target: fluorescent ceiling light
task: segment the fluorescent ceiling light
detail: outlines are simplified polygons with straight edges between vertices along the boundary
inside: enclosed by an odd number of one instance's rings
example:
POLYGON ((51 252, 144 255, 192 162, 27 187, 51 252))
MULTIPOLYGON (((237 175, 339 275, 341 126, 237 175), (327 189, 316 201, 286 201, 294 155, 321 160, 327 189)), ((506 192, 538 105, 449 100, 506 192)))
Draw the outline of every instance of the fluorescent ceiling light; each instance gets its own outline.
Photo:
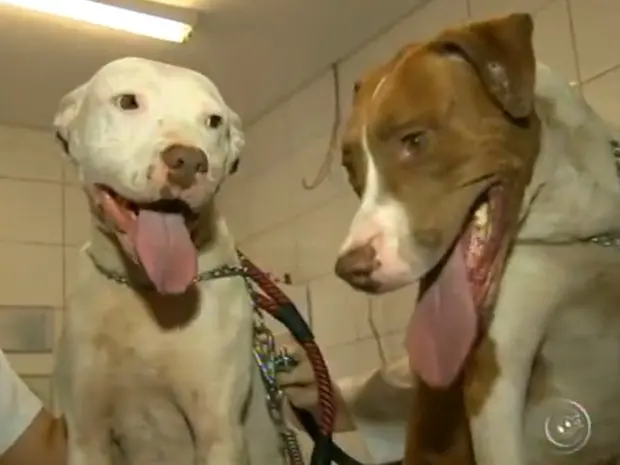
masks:
POLYGON ((5 4, 72 19, 131 33, 168 41, 180 43, 186 40, 192 30, 191 26, 182 22, 93 1, 89 0, 0 0, 0 4, 5 4))

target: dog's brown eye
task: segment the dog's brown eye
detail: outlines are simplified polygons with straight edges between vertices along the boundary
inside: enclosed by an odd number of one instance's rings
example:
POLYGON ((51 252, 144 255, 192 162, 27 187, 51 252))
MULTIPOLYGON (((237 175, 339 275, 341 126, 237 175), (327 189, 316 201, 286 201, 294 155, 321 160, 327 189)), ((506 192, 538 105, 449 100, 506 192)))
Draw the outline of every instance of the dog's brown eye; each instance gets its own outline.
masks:
POLYGON ((123 94, 119 95, 116 99, 116 103, 119 108, 123 110, 135 110, 139 108, 139 104, 136 94, 123 94))
POLYGON ((223 118, 221 115, 215 114, 210 114, 206 119, 206 123, 209 128, 216 129, 221 126, 222 122, 223 122, 223 118))
POLYGON ((406 152, 406 156, 413 155, 418 153, 426 147, 427 139, 427 135, 425 131, 417 131, 404 136, 401 140, 402 145, 406 152))

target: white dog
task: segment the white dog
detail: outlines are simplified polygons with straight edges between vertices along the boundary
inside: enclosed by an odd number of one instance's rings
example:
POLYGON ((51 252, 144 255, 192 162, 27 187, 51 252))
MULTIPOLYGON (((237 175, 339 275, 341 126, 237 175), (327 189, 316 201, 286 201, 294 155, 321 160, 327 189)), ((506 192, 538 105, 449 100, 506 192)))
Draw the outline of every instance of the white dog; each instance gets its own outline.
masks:
POLYGON ((105 65, 89 81, 63 98, 53 124, 65 151, 75 165, 90 203, 93 220, 91 241, 85 246, 76 290, 68 301, 55 378, 58 399, 67 421, 69 438, 69 465, 106 465, 124 463, 135 465, 194 465, 283 464, 284 460, 276 432, 265 405, 265 391, 252 355, 253 333, 253 307, 242 278, 210 279, 212 271, 225 266, 239 266, 236 250, 226 226, 214 205, 214 196, 225 177, 235 169, 244 140, 239 118, 226 104, 214 84, 207 77, 190 70, 138 58, 125 58, 105 65))

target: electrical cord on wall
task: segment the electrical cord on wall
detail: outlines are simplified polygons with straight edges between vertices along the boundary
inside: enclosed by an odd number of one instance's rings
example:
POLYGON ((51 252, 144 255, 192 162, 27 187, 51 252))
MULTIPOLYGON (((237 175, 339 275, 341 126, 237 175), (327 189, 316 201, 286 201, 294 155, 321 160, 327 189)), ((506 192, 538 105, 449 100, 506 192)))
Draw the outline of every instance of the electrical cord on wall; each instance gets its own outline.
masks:
POLYGON ((341 122, 341 107, 340 88, 339 63, 337 62, 331 65, 333 79, 334 93, 334 121, 332 127, 329 145, 325 156, 317 174, 312 182, 308 182, 305 178, 302 181, 302 186, 307 190, 312 190, 318 187, 330 175, 332 163, 336 154, 339 149, 339 143, 338 139, 341 122))
POLYGON ((380 360, 381 366, 387 366, 388 362, 384 345, 382 339, 381 334, 376 324, 375 319, 375 304, 370 300, 367 313, 367 322, 369 326, 373 339, 377 347, 377 352, 380 360))
MULTIPOLYGON (((339 142, 338 137, 341 124, 342 113, 341 108, 340 87, 339 64, 337 61, 331 65, 333 79, 334 99, 334 121, 332 127, 330 139, 327 151, 317 174, 312 182, 302 179, 302 186, 307 190, 312 190, 320 186, 329 175, 331 171, 332 163, 339 149, 339 142)), ((367 322, 371 331, 372 337, 377 345, 377 349, 381 364, 386 366, 387 362, 387 358, 380 332, 377 327, 374 316, 374 307, 371 302, 369 306, 367 316, 367 322)), ((309 305, 309 316, 312 315, 312 305, 309 305)), ((310 301, 310 294, 307 299, 310 301)))

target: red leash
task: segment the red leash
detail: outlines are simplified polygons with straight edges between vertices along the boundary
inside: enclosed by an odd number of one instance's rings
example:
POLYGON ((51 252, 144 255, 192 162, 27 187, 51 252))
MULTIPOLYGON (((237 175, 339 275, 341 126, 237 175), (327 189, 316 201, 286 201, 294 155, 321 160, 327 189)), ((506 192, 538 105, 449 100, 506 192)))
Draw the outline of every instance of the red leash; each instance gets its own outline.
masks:
MULTIPOLYGON (((292 301, 270 278, 242 253, 237 251, 246 277, 256 285, 260 291, 250 289, 254 303, 259 308, 267 312, 285 326, 305 351, 312 367, 318 390, 319 417, 317 422, 311 413, 291 405, 292 409, 305 430, 314 442, 310 465, 329 465, 333 463, 340 465, 364 465, 341 449, 338 445, 333 442, 333 433, 336 414, 333 387, 325 361, 316 343, 312 332, 292 301)), ((395 463, 386 465, 400 465, 399 461, 395 463)))
POLYGON ((318 390, 319 416, 318 422, 322 434, 331 437, 334 428, 336 412, 335 408, 333 387, 324 358, 310 330, 302 320, 303 326, 296 322, 291 322, 286 312, 291 309, 296 311, 296 307, 288 296, 261 270, 242 253, 238 252, 239 256, 249 278, 258 285, 262 293, 256 293, 254 297, 259 308, 267 312, 284 324, 293 334, 305 351, 313 370, 318 390))

